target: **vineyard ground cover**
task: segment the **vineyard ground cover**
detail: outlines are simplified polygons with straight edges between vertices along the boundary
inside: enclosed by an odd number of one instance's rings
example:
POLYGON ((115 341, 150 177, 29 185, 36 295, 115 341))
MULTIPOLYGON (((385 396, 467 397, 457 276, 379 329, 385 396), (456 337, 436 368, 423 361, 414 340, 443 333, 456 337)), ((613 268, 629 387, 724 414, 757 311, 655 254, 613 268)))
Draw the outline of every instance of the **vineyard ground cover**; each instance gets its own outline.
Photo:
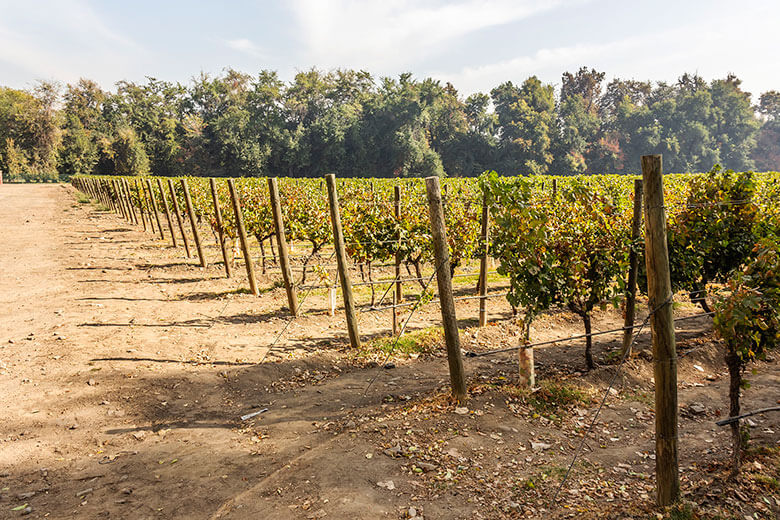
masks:
MULTIPOLYGON (((367 338, 377 337, 377 352, 356 356, 346 348, 343 319, 326 317, 317 303, 291 325, 288 335, 262 365, 255 365, 286 318, 283 287, 272 288, 275 277, 257 278, 264 291, 259 299, 245 293, 241 279, 225 280, 219 265, 210 264, 221 255, 213 241, 206 248, 210 267, 204 271, 153 237, 127 225, 115 215, 75 201, 72 189, 54 185, 13 185, 0 189, 0 225, 4 230, 0 285, 0 409, 5 410, 0 436, 0 519, 19 516, 11 509, 27 504, 34 518, 218 518, 403 518, 412 506, 427 518, 563 518, 575 513, 582 518, 647 518, 652 511, 652 398, 648 334, 641 337, 616 396, 612 396, 558 509, 551 513, 545 499, 560 478, 576 444, 578 424, 585 423, 610 373, 609 367, 582 374, 581 344, 539 349, 535 360, 544 391, 529 397, 513 385, 517 365, 513 355, 465 361, 472 396, 463 415, 446 402, 446 359, 428 354, 425 330, 440 323, 436 306, 423 308, 414 327, 424 339, 421 356, 411 347, 395 360, 394 370, 374 366, 384 352, 388 318, 364 315, 361 326, 367 338), (237 417, 264 407, 270 411, 244 423, 237 417), (380 376, 364 401, 362 391, 378 370, 380 376)), ((727 433, 712 424, 727 408, 722 354, 713 342, 708 319, 682 321, 679 329, 681 406, 704 403, 705 414, 683 413, 681 428, 683 493, 705 510, 763 515, 778 498, 770 480, 780 469, 777 451, 750 455, 738 490, 724 479, 728 471, 727 433)), ((476 302, 459 302, 463 347, 472 351, 514 345, 520 335, 507 307, 491 311, 492 326, 474 329, 476 302)), ((776 360, 760 368, 743 400, 746 410, 772 405, 780 375, 776 360)), ((534 321, 533 337, 542 340, 580 333, 579 319, 567 312, 553 312, 534 321)), ((754 417, 753 446, 777 446, 778 416, 754 417)), ((595 340, 595 358, 602 363, 620 347, 620 335, 595 340)), ((618 311, 596 311, 594 326, 598 331, 623 325, 618 311)), ((675 311, 680 316, 699 313, 696 307, 682 303, 675 311)))

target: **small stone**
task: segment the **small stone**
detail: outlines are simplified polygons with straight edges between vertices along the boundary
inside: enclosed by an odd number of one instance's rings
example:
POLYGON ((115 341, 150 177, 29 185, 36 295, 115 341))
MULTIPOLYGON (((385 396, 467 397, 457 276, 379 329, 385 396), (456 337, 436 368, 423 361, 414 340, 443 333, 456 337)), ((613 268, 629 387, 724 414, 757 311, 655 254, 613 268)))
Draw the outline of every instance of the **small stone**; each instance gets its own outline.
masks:
POLYGON ((688 406, 689 411, 694 415, 704 415, 706 412, 706 408, 702 403, 694 402, 695 403, 690 403, 688 406))
POLYGON ((21 515, 26 515, 30 514, 33 510, 32 506, 27 506, 21 511, 21 515))
POLYGON ((30 491, 32 492, 21 493, 18 495, 18 499, 23 501, 32 498, 37 493, 34 491, 30 491))
POLYGON ((456 407, 454 411, 456 414, 461 415, 466 415, 470 412, 469 411, 467 407, 456 407))
POLYGON ((549 444, 542 442, 536 442, 532 441, 530 442, 532 451, 541 451, 549 449, 553 446, 549 444))
POLYGON ((418 462, 415 464, 426 472, 435 471, 437 467, 433 464, 425 462, 418 462))
POLYGON ((95 386, 96 384, 95 380, 94 379, 90 379, 87 381, 87 385, 90 386, 95 386))
POLYGON ((71 424, 68 428, 70 430, 74 430, 78 428, 78 424, 74 423, 75 424, 71 424))
POLYGON ((417 518, 417 512, 416 508, 412 506, 412 507, 409 508, 408 513, 408 518, 413 519, 413 518, 417 518))
POLYGON ((128 495, 132 494, 132 492, 133 492, 131 488, 123 488, 121 491, 121 493, 128 495))
POLYGON ((395 489, 395 485, 393 481, 391 480, 386 480, 388 481, 381 482, 377 482, 377 486, 391 491, 395 489))

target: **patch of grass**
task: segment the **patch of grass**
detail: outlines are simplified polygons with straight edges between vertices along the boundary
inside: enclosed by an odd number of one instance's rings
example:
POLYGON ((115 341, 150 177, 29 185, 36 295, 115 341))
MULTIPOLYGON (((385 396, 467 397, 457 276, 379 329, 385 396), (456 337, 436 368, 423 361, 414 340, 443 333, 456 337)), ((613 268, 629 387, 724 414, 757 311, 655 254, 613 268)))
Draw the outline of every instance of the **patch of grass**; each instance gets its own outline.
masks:
POLYGON ((76 199, 79 204, 87 204, 91 201, 89 197, 85 194, 81 192, 77 192, 76 195, 76 199))
POLYGON ((664 514, 664 518, 668 518, 670 520, 697 520, 700 518, 698 514, 696 514, 691 505, 686 503, 681 503, 683 504, 678 504, 671 507, 668 512, 668 516, 664 514))
POLYGON ((754 476, 755 481, 774 491, 780 491, 780 482, 777 478, 765 475, 760 474, 754 476))
POLYGON ((528 404, 534 408, 539 414, 551 414, 563 409, 569 408, 575 405, 586 404, 590 401, 588 394, 580 388, 574 385, 558 380, 546 380, 541 383, 540 388, 528 396, 528 404))
POLYGON ((368 357, 378 354, 386 355, 392 352, 395 355, 407 356, 433 354, 438 348, 443 340, 443 327, 432 327, 430 328, 409 332, 398 338, 396 344, 396 338, 392 336, 378 338, 365 343, 362 348, 361 355, 368 357))

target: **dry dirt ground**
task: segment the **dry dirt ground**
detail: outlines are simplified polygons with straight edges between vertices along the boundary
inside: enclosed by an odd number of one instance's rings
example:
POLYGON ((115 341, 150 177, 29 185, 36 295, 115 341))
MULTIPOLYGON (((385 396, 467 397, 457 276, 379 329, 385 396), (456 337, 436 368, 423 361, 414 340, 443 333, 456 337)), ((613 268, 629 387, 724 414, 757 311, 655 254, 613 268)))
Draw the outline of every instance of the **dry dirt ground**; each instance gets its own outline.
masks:
MULTIPOLYGON (((237 290, 247 285, 239 264, 234 279, 224 279, 220 263, 203 269, 164 242, 92 204, 77 203, 75 190, 65 185, 0 185, 0 481, 0 518, 340 518, 653 518, 664 514, 679 518, 777 518, 780 505, 777 476, 780 471, 780 414, 753 417, 750 454, 739 480, 728 481, 728 432, 713 423, 727 411, 725 369, 708 317, 679 322, 680 468, 685 506, 670 514, 653 506, 653 397, 648 330, 641 332, 634 351, 608 392, 619 335, 596 339, 596 357, 604 366, 584 374, 581 343, 563 343, 535 350, 540 389, 530 394, 514 386, 517 368, 513 353, 465 359, 472 399, 461 409, 448 402, 446 360, 435 332, 425 352, 392 356, 390 366, 369 346, 358 356, 347 347, 343 316, 328 317, 323 294, 307 299, 303 315, 288 324, 284 293, 272 277, 260 276, 261 297, 237 290), (609 397, 559 495, 555 494, 604 393, 609 397), (269 411, 244 421, 240 416, 265 408, 269 411)), ((517 344, 517 329, 505 304, 491 301, 491 326, 475 329, 476 303, 468 300, 459 305, 464 349, 481 350, 517 344)), ((748 410, 777 404, 780 366, 772 360, 759 364, 742 401, 748 410)), ((540 318, 532 332, 535 341, 580 334, 580 323, 564 312, 540 318)), ((360 326, 367 342, 388 333, 388 314, 362 314, 360 326)), ((595 317, 596 331, 621 325, 619 312, 606 310, 595 317)), ((412 320, 412 329, 436 324, 438 311, 432 304, 412 320)), ((677 316, 697 314, 697 308, 683 302, 675 310, 677 316)), ((218 251, 207 233, 209 261, 217 263, 218 251)))

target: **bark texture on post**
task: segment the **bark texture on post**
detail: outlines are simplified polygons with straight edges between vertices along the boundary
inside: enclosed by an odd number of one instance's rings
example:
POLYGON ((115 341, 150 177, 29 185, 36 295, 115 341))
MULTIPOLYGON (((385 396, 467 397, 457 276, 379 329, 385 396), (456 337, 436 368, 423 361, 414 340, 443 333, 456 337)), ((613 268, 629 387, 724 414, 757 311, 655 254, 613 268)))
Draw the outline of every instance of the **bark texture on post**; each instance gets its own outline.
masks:
POLYGON ((453 397, 458 402, 466 401, 467 393, 453 294, 448 245, 445 225, 441 191, 439 177, 426 177, 426 186, 435 261, 435 265, 442 319, 445 337, 453 397))
POLYGON ((226 278, 231 278, 232 274, 232 269, 227 248, 226 238, 223 228, 223 224, 221 210, 219 203, 216 182, 214 178, 210 178, 209 180, 213 201, 215 216, 217 227, 219 243, 221 250, 225 267, 226 278))
POLYGON ((174 184, 172 179, 168 179, 168 184, 174 211, 185 249, 186 258, 190 258, 191 256, 188 238, 184 226, 181 211, 176 194, 174 184))
POLYGON ((657 501, 660 506, 667 506, 679 499, 678 440, 677 359, 671 299, 672 295, 669 266, 666 230, 666 213, 664 207, 662 165, 662 157, 658 155, 642 156, 643 187, 645 202, 645 243, 649 304, 651 318, 655 387, 656 463, 657 501))
POLYGON ((175 234, 173 225, 167 200, 161 179, 157 177, 157 184, 160 194, 161 198, 161 202, 163 206, 171 237, 173 247, 176 248, 177 246, 177 239, 175 234))
POLYGON ((278 190, 277 178, 269 178, 268 180, 270 199, 279 253, 279 262, 282 273, 290 311, 292 316, 297 316, 298 312, 298 308, 297 295, 290 267, 288 248, 285 233, 284 224, 278 190))
MULTIPOLYGON (((633 331, 633 324, 635 320, 635 307, 637 288, 638 262, 638 255, 636 250, 632 247, 629 258, 629 270, 627 283, 626 296, 623 342, 621 355, 625 356, 631 346, 633 331)), ((637 243, 641 235, 642 213, 642 179, 636 179, 634 186, 634 201, 631 240, 632 238, 632 245, 637 243)))
POLYGON ((340 215, 335 175, 329 173, 326 177, 331 218, 333 228, 334 244, 343 297, 349 337, 352 348, 360 348, 360 339, 355 309, 354 298, 352 292, 352 285, 348 267, 340 215))
POLYGON ((489 208, 488 204, 487 193, 483 194, 483 203, 481 219, 481 242, 480 246, 482 250, 480 261, 479 286, 479 320, 479 327, 483 327, 487 325, 487 312, 486 308, 487 304, 487 278, 489 247, 489 208))
POLYGON ((181 179, 181 184, 183 191, 187 210, 190 221, 194 239, 200 262, 200 265, 205 268, 207 265, 206 259, 203 251, 199 233, 191 199, 190 193, 188 187, 187 179, 181 179))
POLYGON ((228 185, 235 217, 237 229, 245 263, 251 291, 253 295, 258 296, 259 292, 256 281, 253 264, 246 234, 239 197, 233 179, 228 179, 228 185))
POLYGON ((535 384, 535 378, 534 355, 533 347, 527 347, 518 349, 519 375, 519 386, 531 389, 535 384))

